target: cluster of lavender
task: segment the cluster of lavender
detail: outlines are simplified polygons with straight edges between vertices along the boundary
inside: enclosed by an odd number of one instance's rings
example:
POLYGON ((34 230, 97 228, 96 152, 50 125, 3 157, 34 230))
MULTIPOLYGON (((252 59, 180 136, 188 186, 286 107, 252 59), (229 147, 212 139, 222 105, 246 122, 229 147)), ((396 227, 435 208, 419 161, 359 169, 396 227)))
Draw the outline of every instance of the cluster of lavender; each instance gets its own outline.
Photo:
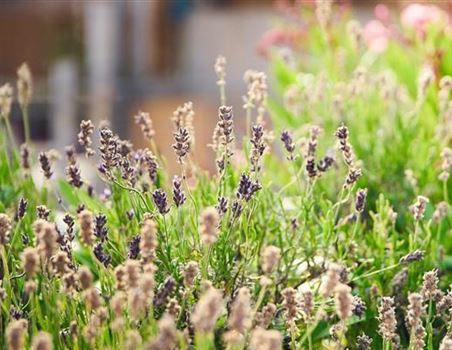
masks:
MULTIPOLYGON (((46 203, 36 206, 36 219, 31 218, 28 202, 35 203, 35 198, 28 196, 14 203, 13 215, 0 212, 0 330, 5 331, 0 343, 10 349, 95 348, 154 349, 215 348, 267 350, 293 348, 370 349, 375 340, 382 340, 384 349, 399 348, 406 332, 410 349, 421 350, 434 336, 441 350, 451 350, 452 292, 439 289, 439 272, 435 269, 424 273, 421 289, 412 291, 414 273, 410 267, 426 258, 425 267, 433 260, 426 253, 434 241, 422 245, 414 239, 410 240, 410 253, 401 257, 395 251, 390 264, 368 273, 362 272, 372 262, 373 247, 358 250, 353 238, 366 229, 366 211, 367 189, 353 189, 362 172, 356 162, 347 127, 340 126, 335 134, 348 171, 344 186, 350 194, 333 205, 315 197, 313 206, 308 205, 305 194, 300 192, 301 206, 289 210, 294 198, 281 199, 266 185, 262 157, 270 147, 269 136, 263 126, 267 91, 265 74, 252 71, 246 74, 249 89, 245 109, 257 108, 257 121, 250 130, 251 152, 247 169, 232 173, 241 178, 227 178, 225 169, 232 161, 234 136, 232 108, 222 105, 212 145, 217 155, 220 182, 216 193, 215 182, 208 180, 192 188, 187 185, 185 166, 190 166, 194 140, 192 103, 188 103, 174 111, 175 142, 173 148, 182 168, 182 176, 173 176, 171 189, 159 175, 157 157, 148 148, 135 150, 129 140, 122 140, 106 126, 100 127, 99 170, 114 195, 100 199, 81 176, 74 147, 66 147, 66 176, 76 198, 87 198, 80 190, 85 186, 90 196, 86 204, 70 203, 77 216, 66 213, 63 218, 64 229, 58 225, 59 208, 46 203), (379 325, 369 322, 363 329, 375 328, 375 334, 355 334, 352 325, 366 322, 366 314, 374 312, 379 325), (343 224, 338 216, 353 193, 350 207, 355 225, 343 224), (381 288, 383 279, 366 278, 399 269, 392 279, 391 289, 381 288), (329 333, 320 340, 314 338, 313 333, 320 321, 330 324, 329 333), (300 232, 307 234, 304 247, 295 247, 300 232), (334 241, 312 242, 327 237, 322 231, 333 232, 334 241), (379 299, 378 307, 368 302, 379 299), (17 232, 24 234, 21 243, 17 232)), ((304 149, 300 150, 291 132, 283 131, 280 137, 291 165, 298 166, 309 191, 314 188, 316 179, 333 166, 335 158, 329 154, 317 161, 317 151, 321 128, 313 126, 304 149)), ((388 247, 385 239, 394 225, 396 214, 382 200, 376 213, 371 213, 375 233, 368 230, 386 259, 388 247)), ((427 224, 428 197, 418 196, 411 209, 416 235, 423 226, 436 227, 448 214, 448 203, 440 203, 427 224)), ((79 142, 88 157, 93 155, 91 136, 95 126, 89 121, 82 121, 79 142)), ((148 114, 141 111, 135 119, 153 150, 154 126, 148 114)), ((52 155, 51 151, 41 153, 38 158, 44 177, 52 179, 52 155)), ((21 103, 28 106, 32 86, 25 71, 23 75, 21 103)), ((225 86, 225 61, 220 59, 216 65, 220 88, 225 86)), ((440 181, 445 181, 450 162, 445 151, 440 181)), ((328 6, 323 4, 317 15, 328 25, 328 6)), ((22 166, 29 170, 28 149, 24 146, 22 166)))

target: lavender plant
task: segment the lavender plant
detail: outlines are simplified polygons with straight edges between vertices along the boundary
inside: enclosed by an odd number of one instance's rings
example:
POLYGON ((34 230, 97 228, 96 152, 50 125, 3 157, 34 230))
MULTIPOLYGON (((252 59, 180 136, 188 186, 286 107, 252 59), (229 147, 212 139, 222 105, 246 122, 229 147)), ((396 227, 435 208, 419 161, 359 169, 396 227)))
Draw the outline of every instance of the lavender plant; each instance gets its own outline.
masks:
MULTIPOLYGON (((432 165, 427 172, 437 172, 427 187, 418 183, 418 192, 391 193, 374 178, 386 172, 362 155, 363 140, 383 152, 385 139, 370 138, 375 126, 349 117, 299 129, 286 124, 280 134, 269 127, 267 81, 263 73, 252 71, 245 75, 249 90, 243 112, 235 108, 234 119, 243 114, 250 121, 241 149, 234 133, 232 107, 226 107, 226 60, 220 57, 215 66, 220 89, 218 132, 212 146, 217 155, 218 173, 211 176, 193 164, 193 105, 189 102, 174 113, 174 148, 181 170, 170 182, 153 140, 154 132, 151 116, 141 111, 136 120, 150 146, 139 150, 107 128, 83 121, 79 138, 86 156, 99 162, 98 174, 106 190, 97 194, 79 167, 73 147, 66 148, 66 179, 54 176, 52 152, 38 153, 28 141, 19 150, 8 130, 9 109, 2 106, 0 177, 0 348, 13 349, 216 349, 400 349, 451 349, 452 337, 451 214, 447 196, 450 166, 447 150, 437 168, 432 165), (404 219, 397 224, 398 215, 388 198, 397 197, 397 210, 407 211, 404 219), (41 186, 31 174, 34 167, 43 173, 45 182, 41 186), (91 136, 100 133, 100 148, 94 151, 91 136), (188 169, 198 180, 194 186, 187 181, 188 169), (233 155, 243 152, 247 161, 238 163, 233 155), (435 191, 445 187, 444 197, 435 191), (377 200, 371 191, 379 191, 377 200)), ((395 142, 386 162, 403 161, 407 144, 395 142)), ((327 1, 316 10, 323 30, 331 26, 327 1)), ((25 114, 32 91, 19 97, 25 114)), ((432 146, 423 139, 418 140, 418 149, 432 146)), ((375 103, 371 93, 362 102, 375 103)), ((4 88, 6 100, 14 97, 4 88)))

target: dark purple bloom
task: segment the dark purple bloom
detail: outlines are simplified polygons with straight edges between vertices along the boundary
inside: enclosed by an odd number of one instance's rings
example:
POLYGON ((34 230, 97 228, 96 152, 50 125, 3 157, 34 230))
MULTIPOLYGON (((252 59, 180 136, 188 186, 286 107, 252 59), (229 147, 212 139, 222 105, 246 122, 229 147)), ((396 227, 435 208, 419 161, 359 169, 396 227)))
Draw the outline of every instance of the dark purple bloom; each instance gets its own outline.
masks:
POLYGON ((419 261, 423 259, 424 255, 423 251, 419 250, 416 250, 408 254, 401 258, 399 262, 402 264, 408 264, 419 261))
POLYGON ((334 163, 334 158, 328 155, 327 154, 324 158, 319 161, 317 165, 317 169, 321 172, 326 172, 334 163))
POLYGON ((227 208, 228 202, 226 198, 224 197, 219 197, 218 200, 218 202, 215 208, 217 209, 219 215, 222 216, 227 212, 227 208))
POLYGON ((20 219, 24 217, 28 204, 27 200, 26 199, 22 197, 19 202, 17 213, 18 218, 20 219))
POLYGON ((237 201, 234 201, 232 204, 231 211, 232 209, 233 217, 235 218, 239 217, 242 212, 243 208, 241 204, 237 201))
POLYGON ((166 193, 162 189, 158 189, 154 191, 152 195, 154 203, 158 210, 160 214, 164 215, 165 214, 169 212, 167 197, 166 193))
POLYGON ((174 176, 173 181, 173 200, 176 206, 179 207, 184 204, 185 200, 186 202, 186 197, 181 187, 182 187, 182 180, 179 176, 174 176))
POLYGON ((135 235, 131 240, 128 245, 128 258, 131 259, 137 259, 139 255, 140 251, 140 246, 139 248, 141 237, 140 235, 135 235))
POLYGON ((360 318, 363 316, 366 310, 366 306, 362 299, 358 296, 354 296, 353 301, 353 306, 352 310, 353 314, 360 318))
POLYGON ((51 168, 50 161, 48 156, 45 152, 41 152, 39 155, 39 161, 43 172, 45 177, 48 179, 52 176, 53 172, 52 173, 51 168))
POLYGON ((251 199, 254 194, 262 188, 258 182, 258 181, 253 182, 248 175, 244 174, 242 174, 240 179, 239 186, 237 192, 237 196, 238 198, 242 198, 248 201, 251 199))
POLYGON ((131 209, 127 211, 126 214, 129 221, 131 221, 134 217, 135 216, 134 211, 135 210, 131 209))
POLYGON ((286 150, 289 154, 289 156, 287 157, 289 160, 293 160, 295 158, 294 157, 293 153, 295 149, 295 145, 293 141, 293 139, 289 131, 286 130, 281 133, 281 140, 284 144, 284 146, 286 150))
POLYGON ((80 188, 83 184, 83 182, 81 178, 81 173, 79 167, 75 164, 71 164, 66 167, 66 176, 68 183, 77 188, 80 188))
POLYGON ((367 193, 367 189, 359 189, 356 194, 355 204, 355 208, 356 212, 360 213, 364 211, 365 204, 367 193))
POLYGON ((317 176, 317 172, 316 168, 315 159, 312 157, 308 157, 306 161, 306 171, 307 173, 310 178, 313 178, 317 176))
POLYGON ((105 253, 104 248, 102 242, 98 242, 94 247, 93 252, 97 259, 106 267, 110 264, 111 260, 111 256, 109 254, 105 253))
POLYGON ((158 290, 154 298, 154 307, 157 308, 165 304, 168 298, 172 293, 174 290, 176 286, 176 282, 174 278, 172 277, 168 277, 163 283, 158 290))
POLYGON ((48 221, 49 216, 51 212, 46 206, 42 205, 36 207, 37 213, 37 217, 44 220, 48 221))
POLYGON ((94 220, 95 222, 95 230, 94 232, 96 237, 97 237, 102 241, 103 241, 107 238, 108 230, 106 226, 107 220, 107 219, 106 215, 102 214, 97 214, 94 220))
POLYGON ((173 133, 175 141, 175 142, 172 146, 175 152, 178 157, 179 162, 181 163, 183 158, 186 156, 190 149, 190 135, 187 129, 182 127, 177 130, 178 131, 173 133))

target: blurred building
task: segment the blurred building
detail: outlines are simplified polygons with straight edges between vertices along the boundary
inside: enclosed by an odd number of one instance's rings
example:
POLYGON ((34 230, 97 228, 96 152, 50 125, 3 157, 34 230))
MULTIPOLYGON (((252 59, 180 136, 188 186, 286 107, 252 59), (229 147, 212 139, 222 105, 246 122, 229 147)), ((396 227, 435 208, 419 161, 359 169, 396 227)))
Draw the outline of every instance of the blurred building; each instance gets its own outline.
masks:
MULTIPOLYGON (((274 13, 271 1, 216 0, 196 1, 182 0, 138 1, 80 1, 14 0, 0 2, 0 83, 15 80, 16 67, 24 61, 28 62, 33 72, 35 84, 35 99, 31 107, 32 135, 33 140, 50 140, 53 146, 61 147, 75 141, 79 120, 89 118, 95 121, 109 120, 121 137, 131 137, 140 145, 138 129, 133 126, 132 116, 140 109, 150 112, 162 143, 169 143, 171 138, 169 119, 174 109, 187 100, 193 101, 200 130, 198 146, 208 143, 217 116, 218 94, 213 66, 216 56, 221 53, 228 58, 227 86, 228 102, 241 107, 241 96, 244 92, 243 73, 248 68, 265 69, 265 61, 256 50, 259 38, 272 24, 274 13)), ((17 133, 21 132, 20 117, 16 106, 15 121, 17 133)))

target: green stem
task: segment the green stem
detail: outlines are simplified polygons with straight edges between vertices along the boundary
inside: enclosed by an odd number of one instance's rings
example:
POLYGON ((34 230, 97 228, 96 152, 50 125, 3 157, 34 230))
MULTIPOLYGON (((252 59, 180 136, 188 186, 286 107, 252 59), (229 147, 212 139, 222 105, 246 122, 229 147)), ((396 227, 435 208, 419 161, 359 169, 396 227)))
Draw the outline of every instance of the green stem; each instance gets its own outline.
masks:
POLYGON ((449 199, 448 190, 447 181, 443 181, 443 193, 444 199, 446 203, 449 203, 449 199))
POLYGON ((22 110, 23 123, 25 136, 25 142, 26 144, 30 144, 30 132, 29 119, 29 115, 28 110, 25 106, 22 110))
POLYGON ((399 266, 399 263, 395 263, 397 264, 394 264, 384 268, 371 272, 357 277, 352 279, 350 282, 353 282, 363 278, 365 278, 393 269, 399 266))
POLYGON ((117 185, 121 188, 130 191, 135 192, 140 198, 148 211, 151 212, 152 210, 149 206, 147 202, 142 193, 138 190, 132 187, 125 186, 115 180, 113 180, 113 183, 117 185))

